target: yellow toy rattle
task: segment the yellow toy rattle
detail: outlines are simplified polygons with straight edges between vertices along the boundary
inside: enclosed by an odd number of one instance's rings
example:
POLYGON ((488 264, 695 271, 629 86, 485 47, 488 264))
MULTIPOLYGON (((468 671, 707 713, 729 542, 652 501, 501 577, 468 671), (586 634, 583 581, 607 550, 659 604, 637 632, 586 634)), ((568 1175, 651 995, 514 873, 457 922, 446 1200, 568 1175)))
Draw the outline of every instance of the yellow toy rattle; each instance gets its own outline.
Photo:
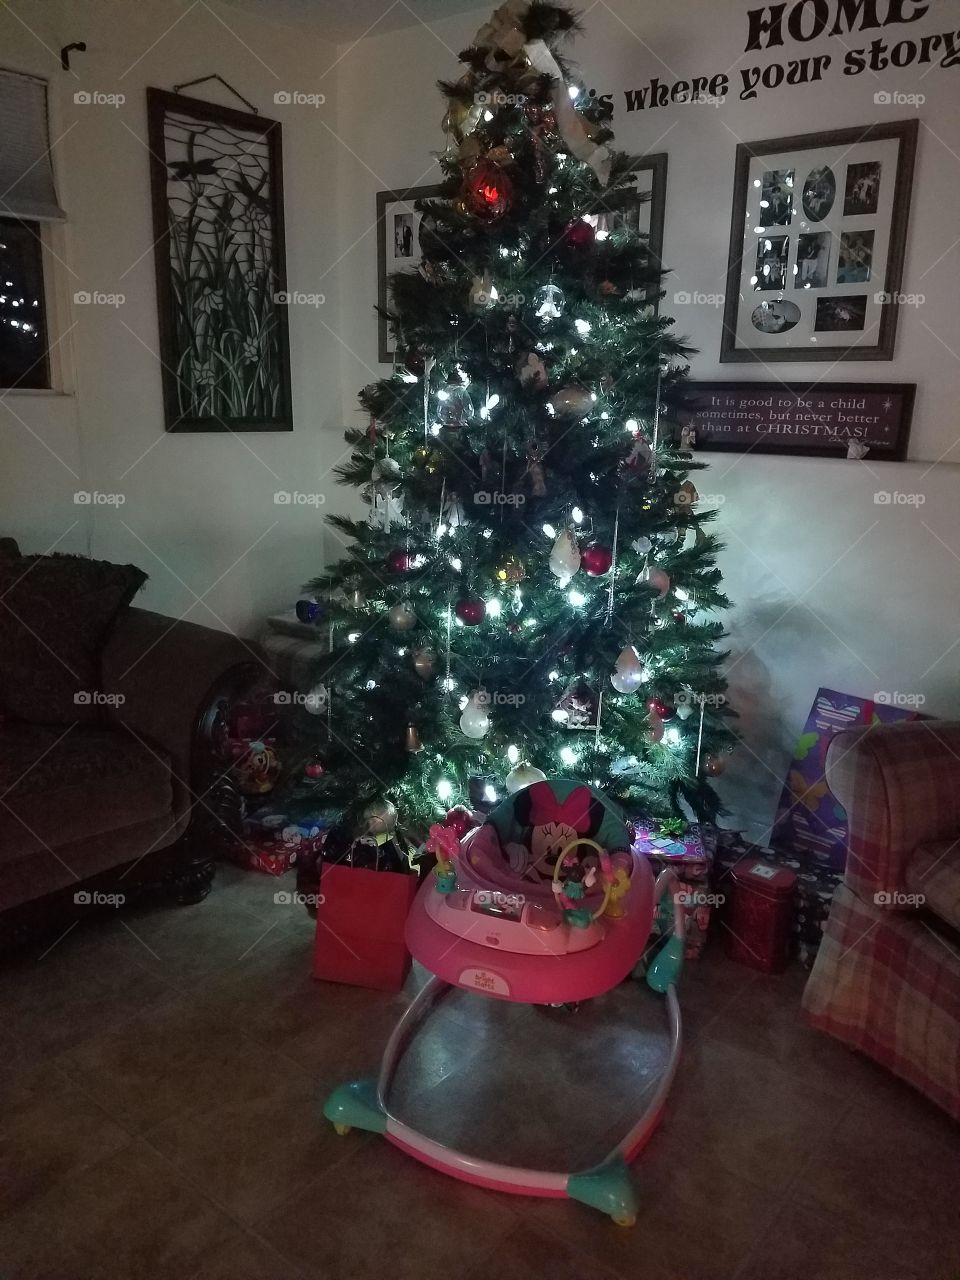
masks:
POLYGON ((567 845, 558 856, 555 866, 552 884, 553 893, 562 907, 565 922, 573 927, 586 928, 603 914, 607 908, 613 886, 613 876, 609 866, 609 858, 605 849, 594 840, 581 836, 567 845), (582 845, 588 846, 597 852, 601 866, 604 894, 601 904, 594 912, 581 904, 587 890, 595 882, 595 869, 591 868, 587 873, 584 882, 562 879, 561 872, 568 857, 574 849, 582 845))

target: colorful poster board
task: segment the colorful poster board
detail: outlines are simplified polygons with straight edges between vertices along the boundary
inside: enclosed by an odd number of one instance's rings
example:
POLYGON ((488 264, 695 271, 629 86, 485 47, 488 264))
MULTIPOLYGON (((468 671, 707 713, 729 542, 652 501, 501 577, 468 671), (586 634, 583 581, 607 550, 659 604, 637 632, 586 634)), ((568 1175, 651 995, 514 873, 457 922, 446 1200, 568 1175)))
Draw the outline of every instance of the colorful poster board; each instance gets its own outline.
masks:
POLYGON ((859 726, 917 719, 919 714, 915 707, 867 699, 820 687, 795 748, 779 803, 770 843, 778 851, 799 856, 805 855, 814 863, 842 871, 846 861, 847 825, 845 812, 830 790, 825 779, 825 760, 830 743, 836 733, 859 726))

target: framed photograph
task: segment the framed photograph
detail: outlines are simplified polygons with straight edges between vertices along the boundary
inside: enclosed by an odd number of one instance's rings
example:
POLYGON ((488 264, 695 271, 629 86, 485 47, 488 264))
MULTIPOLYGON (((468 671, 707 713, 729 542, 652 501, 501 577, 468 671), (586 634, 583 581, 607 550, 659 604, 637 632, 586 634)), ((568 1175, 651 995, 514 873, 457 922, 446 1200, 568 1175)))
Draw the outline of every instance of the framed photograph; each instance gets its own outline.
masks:
MULTIPOLYGON (((599 236, 625 226, 647 238, 653 260, 662 266, 668 156, 666 152, 643 156, 636 174, 637 203, 613 212, 586 216, 593 226, 599 236)), ((652 300, 656 311, 660 305, 656 290, 652 300)))
POLYGON ((414 207, 418 200, 433 198, 440 195, 443 187, 439 184, 396 191, 377 192, 376 203, 378 266, 378 314, 379 330, 378 357, 381 362, 387 363, 393 360, 396 344, 387 315, 390 303, 389 292, 389 277, 399 272, 417 270, 422 256, 420 241, 420 234, 423 217, 414 207))
POLYGON ((828 382, 784 383, 778 381, 714 382, 696 381, 683 384, 687 402, 679 411, 680 447, 698 450, 769 453, 786 455, 898 461, 906 458, 916 388, 914 384, 876 384, 828 382))
POLYGON ((175 432, 281 430, 292 430, 282 185, 281 126, 277 121, 153 88, 147 90, 148 119, 161 361, 166 428, 175 432))
POLYGON ((893 358, 918 123, 912 120, 738 145, 720 362, 838 361, 893 358))

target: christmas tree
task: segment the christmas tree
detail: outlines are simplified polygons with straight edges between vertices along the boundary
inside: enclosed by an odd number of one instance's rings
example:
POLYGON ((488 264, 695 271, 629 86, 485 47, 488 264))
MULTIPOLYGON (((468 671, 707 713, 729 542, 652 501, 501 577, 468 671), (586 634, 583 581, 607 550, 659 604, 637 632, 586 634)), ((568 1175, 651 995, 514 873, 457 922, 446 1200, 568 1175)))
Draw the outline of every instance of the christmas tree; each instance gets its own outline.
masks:
POLYGON ((461 56, 466 72, 441 88, 447 99, 443 192, 420 206, 421 267, 392 277, 389 319, 398 346, 394 371, 359 395, 366 421, 346 434, 352 455, 337 475, 365 492, 369 518, 330 517, 347 553, 313 584, 330 625, 330 655, 317 674, 320 740, 308 787, 319 802, 350 817, 389 799, 412 827, 422 829, 456 802, 478 807, 543 775, 573 775, 596 785, 635 815, 712 817, 719 807, 711 782, 732 739, 715 645, 724 632, 712 612, 727 605, 713 559, 718 546, 688 474, 700 466, 676 434, 687 350, 657 309, 662 271, 637 227, 636 160, 612 149, 608 107, 577 87, 558 47, 578 26, 574 13, 557 4, 510 0, 461 56))

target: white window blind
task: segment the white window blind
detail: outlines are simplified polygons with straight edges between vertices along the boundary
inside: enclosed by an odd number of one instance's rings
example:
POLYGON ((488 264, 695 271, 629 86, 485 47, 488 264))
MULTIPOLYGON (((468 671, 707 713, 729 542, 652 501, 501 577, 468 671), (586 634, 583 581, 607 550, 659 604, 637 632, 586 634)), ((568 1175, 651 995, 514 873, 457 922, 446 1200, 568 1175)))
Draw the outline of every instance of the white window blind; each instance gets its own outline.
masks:
POLYGON ((32 220, 62 220, 66 216, 57 201, 49 149, 46 84, 36 78, 0 70, 0 215, 32 220))

